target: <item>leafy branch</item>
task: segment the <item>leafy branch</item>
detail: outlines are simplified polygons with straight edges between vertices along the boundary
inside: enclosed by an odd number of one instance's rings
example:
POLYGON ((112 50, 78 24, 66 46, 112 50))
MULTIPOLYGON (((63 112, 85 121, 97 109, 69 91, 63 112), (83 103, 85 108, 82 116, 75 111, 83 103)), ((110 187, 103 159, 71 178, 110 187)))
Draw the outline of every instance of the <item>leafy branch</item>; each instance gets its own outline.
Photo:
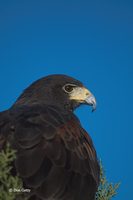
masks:
POLYGON ((11 148, 9 144, 7 144, 6 148, 0 152, 0 200, 15 200, 18 195, 18 193, 13 192, 13 188, 22 188, 22 182, 18 175, 13 176, 11 173, 12 169, 12 164, 16 157, 16 151, 12 149, 11 148))
POLYGON ((96 192, 96 198, 94 199, 99 200, 111 200, 117 193, 117 189, 119 188, 120 184, 121 183, 119 183, 114 184, 109 182, 108 181, 105 175, 105 171, 104 170, 101 161, 100 163, 100 184, 98 190, 97 194, 96 192))

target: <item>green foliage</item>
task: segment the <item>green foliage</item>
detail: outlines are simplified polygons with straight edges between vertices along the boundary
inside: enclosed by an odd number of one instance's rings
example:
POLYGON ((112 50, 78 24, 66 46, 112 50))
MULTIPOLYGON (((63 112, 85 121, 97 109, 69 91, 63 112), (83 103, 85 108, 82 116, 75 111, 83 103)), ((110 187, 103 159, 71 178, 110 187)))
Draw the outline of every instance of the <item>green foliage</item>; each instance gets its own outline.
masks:
MULTIPOLYGON (((15 150, 11 149, 10 145, 8 143, 6 149, 1 151, 0 154, 0 200, 15 200, 16 198, 20 200, 27 200, 21 192, 13 192, 14 188, 19 189, 23 188, 21 179, 16 175, 17 176, 12 176, 11 173, 12 167, 11 165, 16 157, 15 153, 16 154, 15 150)), ((96 195, 96 200, 110 200, 118 193, 116 192, 120 184, 119 183, 115 184, 109 183, 106 178, 102 165, 101 163, 100 168, 100 183, 97 194, 96 195)))
POLYGON ((119 188, 120 183, 113 184, 108 182, 106 178, 104 170, 102 165, 100 162, 100 183, 97 194, 96 195, 96 200, 111 200, 113 196, 114 197, 117 193, 117 189, 119 188))
POLYGON ((11 149, 9 144, 7 144, 6 149, 1 151, 0 154, 0 200, 15 200, 15 197, 19 194, 15 192, 13 192, 14 187, 15 188, 22 188, 22 183, 19 177, 17 176, 13 176, 11 175, 11 171, 12 169, 11 164, 15 158, 15 151, 12 149, 11 149))

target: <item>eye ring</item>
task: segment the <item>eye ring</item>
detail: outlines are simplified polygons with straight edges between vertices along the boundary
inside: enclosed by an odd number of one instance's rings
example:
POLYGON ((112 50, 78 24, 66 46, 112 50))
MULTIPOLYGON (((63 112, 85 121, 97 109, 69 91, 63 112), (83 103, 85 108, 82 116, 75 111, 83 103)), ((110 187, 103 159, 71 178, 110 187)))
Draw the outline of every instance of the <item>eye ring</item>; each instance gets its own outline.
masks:
POLYGON ((76 88, 76 85, 72 84, 67 84, 63 86, 63 90, 67 93, 71 93, 73 90, 75 86, 76 88))

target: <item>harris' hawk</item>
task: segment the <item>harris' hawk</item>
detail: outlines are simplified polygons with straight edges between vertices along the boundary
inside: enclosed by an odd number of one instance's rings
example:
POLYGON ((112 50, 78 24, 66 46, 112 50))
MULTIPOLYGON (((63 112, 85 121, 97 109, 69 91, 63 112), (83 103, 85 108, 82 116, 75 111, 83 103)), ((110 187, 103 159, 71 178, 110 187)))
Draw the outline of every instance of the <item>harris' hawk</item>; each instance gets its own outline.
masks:
POLYGON ((31 190, 28 199, 33 200, 94 200, 99 183, 99 164, 97 158, 96 152, 90 137, 80 124, 80 122, 73 112, 76 108, 82 104, 92 105, 94 110, 96 106, 96 100, 89 90, 86 89, 80 81, 65 75, 50 75, 35 82, 26 89, 9 110, 4 111, 0 113, 0 148, 4 149, 7 140, 13 148, 17 150, 17 157, 14 164, 14 168, 22 179, 25 188, 30 188, 31 190))

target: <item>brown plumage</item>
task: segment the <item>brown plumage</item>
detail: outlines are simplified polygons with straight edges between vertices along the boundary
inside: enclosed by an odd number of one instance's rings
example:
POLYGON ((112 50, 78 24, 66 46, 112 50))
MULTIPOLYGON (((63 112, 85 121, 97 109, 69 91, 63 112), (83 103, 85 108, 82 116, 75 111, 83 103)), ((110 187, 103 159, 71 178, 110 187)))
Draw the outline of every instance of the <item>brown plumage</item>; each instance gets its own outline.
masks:
POLYGON ((82 104, 86 103, 94 106, 95 102, 94 96, 78 81, 70 77, 63 75, 52 75, 41 79, 34 83, 28 88, 24 92, 10 109, 0 113, 0 148, 3 149, 7 140, 11 144, 13 148, 17 150, 17 158, 14 164, 14 168, 19 174, 23 181, 25 188, 31 188, 29 199, 34 200, 94 200, 99 182, 99 166, 96 154, 91 138, 82 127, 79 121, 72 111, 82 104))

